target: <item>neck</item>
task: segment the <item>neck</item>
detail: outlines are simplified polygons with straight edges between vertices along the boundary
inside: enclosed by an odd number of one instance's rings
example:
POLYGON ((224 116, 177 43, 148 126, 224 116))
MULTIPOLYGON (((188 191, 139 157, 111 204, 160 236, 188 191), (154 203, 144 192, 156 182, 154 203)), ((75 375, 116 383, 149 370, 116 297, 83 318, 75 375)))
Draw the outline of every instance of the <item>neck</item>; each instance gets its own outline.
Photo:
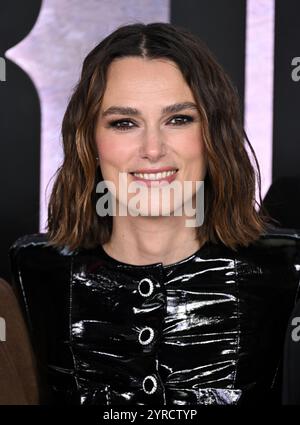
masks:
POLYGON ((114 217, 113 229, 110 241, 103 245, 104 250, 112 257, 122 262, 135 265, 146 265, 161 262, 165 265, 174 263, 188 257, 198 250, 203 244, 196 238, 196 227, 185 227, 184 217, 176 217, 172 216, 164 217, 129 217, 114 217))

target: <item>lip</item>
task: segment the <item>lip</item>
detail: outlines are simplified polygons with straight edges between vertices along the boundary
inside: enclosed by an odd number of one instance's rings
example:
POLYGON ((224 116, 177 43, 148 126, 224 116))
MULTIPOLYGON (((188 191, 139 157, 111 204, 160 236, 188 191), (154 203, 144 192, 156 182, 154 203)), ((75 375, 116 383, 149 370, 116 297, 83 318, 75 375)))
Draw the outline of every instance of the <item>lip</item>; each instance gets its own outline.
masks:
MULTIPOLYGON (((169 184, 176 179, 179 170, 177 169, 175 170, 177 170, 174 174, 170 175, 158 180, 157 179, 153 180, 146 179, 133 175, 133 173, 129 173, 131 174, 134 181, 138 182, 142 182, 146 184, 146 186, 150 187, 154 185, 155 186, 156 186, 164 182, 168 184, 169 184)), ((174 170, 174 168, 168 167, 168 169, 164 169, 161 171, 157 171, 155 172, 169 171, 174 170)), ((152 170, 153 173, 156 171, 152 170)), ((144 171, 145 173, 147 172, 145 171, 144 171)))
POLYGON ((179 170, 175 167, 169 166, 165 166, 167 167, 157 168, 142 168, 144 169, 135 170, 132 172, 130 172, 130 174, 135 173, 157 173, 167 171, 177 170, 177 171, 179 170))

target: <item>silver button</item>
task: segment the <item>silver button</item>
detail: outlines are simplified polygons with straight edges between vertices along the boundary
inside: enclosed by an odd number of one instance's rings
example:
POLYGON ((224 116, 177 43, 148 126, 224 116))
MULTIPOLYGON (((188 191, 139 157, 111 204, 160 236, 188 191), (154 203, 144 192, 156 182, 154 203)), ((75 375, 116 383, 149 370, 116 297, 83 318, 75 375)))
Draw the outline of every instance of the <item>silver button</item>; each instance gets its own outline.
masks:
POLYGON ((139 334, 139 340, 140 344, 145 345, 149 344, 153 339, 154 337, 154 330, 150 327, 146 327, 142 329, 139 334))
POLYGON ((154 287, 153 283, 150 278, 145 278, 141 280, 138 285, 138 290, 141 296, 146 297, 150 296, 152 293, 154 289, 154 287))
POLYGON ((144 392, 148 394, 152 394, 156 391, 158 386, 157 381, 157 380, 154 375, 149 375, 144 378, 143 383, 142 382, 144 392))
POLYGON ((214 399, 211 395, 207 395, 209 396, 204 400, 204 404, 206 405, 210 405, 214 403, 214 399))

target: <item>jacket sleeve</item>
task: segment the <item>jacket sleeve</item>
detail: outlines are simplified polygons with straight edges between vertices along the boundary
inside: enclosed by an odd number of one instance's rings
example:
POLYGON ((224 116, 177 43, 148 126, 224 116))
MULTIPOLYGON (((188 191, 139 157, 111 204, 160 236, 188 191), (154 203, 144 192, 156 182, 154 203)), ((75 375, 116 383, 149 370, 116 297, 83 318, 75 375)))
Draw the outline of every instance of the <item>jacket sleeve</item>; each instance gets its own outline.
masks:
POLYGON ((276 332, 280 346, 280 358, 272 386, 272 397, 276 400, 276 404, 288 404, 288 400, 295 398, 292 394, 299 394, 300 380, 300 372, 297 379, 293 372, 300 369, 296 364, 300 362, 300 357, 296 352, 296 346, 290 337, 292 330, 291 321, 295 314, 294 308, 299 299, 300 261, 300 232, 296 229, 288 229, 273 227, 263 239, 263 243, 268 244, 270 253, 275 252, 278 246, 280 255, 274 257, 276 259, 272 268, 275 274, 273 279, 277 280, 278 265, 286 270, 281 277, 283 292, 278 304, 276 317, 279 321, 277 325, 282 328, 282 338, 280 338, 278 328, 276 332), (279 314, 280 310, 284 311, 282 315, 279 314))
MULTIPOLYGON (((48 382, 48 365, 51 361, 51 357, 54 351, 49 348, 55 346, 56 337, 62 327, 61 313, 59 314, 60 301, 63 291, 62 286, 63 282, 68 282, 69 264, 67 258, 59 254, 59 252, 51 247, 47 246, 47 239, 45 234, 34 234, 24 236, 18 239, 9 249, 9 253, 11 272, 11 278, 14 290, 18 297, 27 325, 36 359, 40 385, 40 404, 52 404, 53 395, 51 387, 48 382)), ((64 305, 62 310, 68 312, 68 308, 64 305)))
MULTIPOLYGON (((290 316, 285 338, 283 362, 283 375, 282 398, 283 405, 300 405, 300 289, 298 285, 298 290, 296 296, 294 308, 290 316)), ((298 239, 297 244, 297 252, 295 264, 295 267, 298 273, 298 281, 300 281, 300 243, 298 239)))

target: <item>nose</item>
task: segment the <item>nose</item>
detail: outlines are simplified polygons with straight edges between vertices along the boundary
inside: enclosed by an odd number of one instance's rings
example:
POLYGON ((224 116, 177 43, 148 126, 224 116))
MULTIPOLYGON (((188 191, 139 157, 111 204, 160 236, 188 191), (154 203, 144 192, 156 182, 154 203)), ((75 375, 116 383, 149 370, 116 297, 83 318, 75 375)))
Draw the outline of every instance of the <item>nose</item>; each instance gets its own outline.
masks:
POLYGON ((144 132, 143 138, 140 149, 140 156, 143 158, 147 158, 154 161, 166 154, 166 146, 164 141, 163 136, 160 130, 154 127, 145 129, 145 134, 144 132))

